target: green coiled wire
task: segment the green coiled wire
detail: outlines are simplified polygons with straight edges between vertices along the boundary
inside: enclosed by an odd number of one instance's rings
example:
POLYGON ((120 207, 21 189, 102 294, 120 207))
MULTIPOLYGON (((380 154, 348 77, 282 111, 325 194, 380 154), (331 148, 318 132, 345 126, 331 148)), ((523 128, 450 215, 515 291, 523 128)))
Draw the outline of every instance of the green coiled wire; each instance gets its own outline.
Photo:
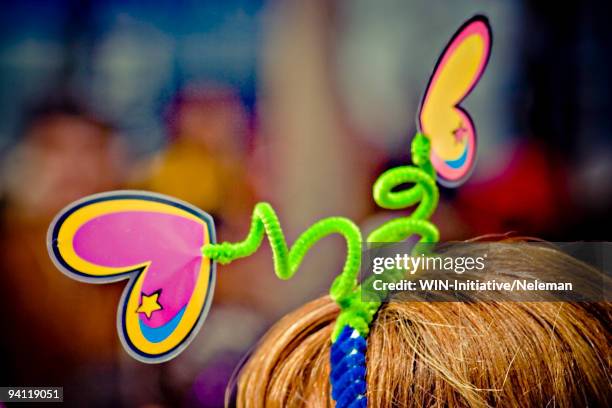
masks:
MULTIPOLYGON (((332 234, 340 234, 345 238, 347 245, 347 255, 342 272, 334 281, 330 289, 330 296, 341 308, 332 338, 334 342, 344 325, 349 325, 357 330, 365 339, 374 315, 380 307, 381 301, 363 301, 357 277, 360 269, 362 249, 362 238, 360 230, 351 220, 341 217, 333 217, 322 219, 304 231, 297 239, 290 249, 287 245, 285 237, 274 209, 267 203, 258 203, 253 210, 250 230, 245 240, 235 243, 226 242, 204 246, 203 255, 224 265, 236 259, 250 256, 258 249, 266 234, 272 250, 275 273, 280 279, 289 279, 295 274, 308 250, 321 239, 332 234)), ((373 198, 380 207, 388 209, 401 209, 416 205, 415 211, 408 216, 388 221, 370 234, 367 239, 368 243, 401 241, 415 234, 421 237, 419 242, 435 243, 439 238, 439 231, 428 219, 437 206, 439 195, 435 179, 435 172, 429 158, 430 150, 430 142, 423 134, 417 133, 412 143, 412 161, 417 166, 401 166, 386 171, 378 178, 373 187, 373 198), (405 183, 413 183, 413 187, 398 191, 393 190, 405 183)), ((402 274, 399 270, 388 274, 387 279, 400 279, 402 274)))
POLYGON ((331 297, 339 303, 355 288, 361 261, 361 245, 362 239, 360 230, 350 219, 339 217, 333 217, 322 219, 310 227, 300 235, 289 250, 276 213, 269 203, 257 203, 253 212, 251 225, 249 233, 245 240, 237 243, 224 242, 219 244, 208 244, 203 249, 204 255, 221 263, 226 264, 236 259, 249 256, 257 250, 263 241, 264 234, 266 234, 272 250, 275 272, 278 277, 285 280, 291 278, 299 267, 305 254, 316 242, 325 237, 336 233, 344 236, 347 244, 347 257, 341 274, 334 280, 330 292, 331 297))

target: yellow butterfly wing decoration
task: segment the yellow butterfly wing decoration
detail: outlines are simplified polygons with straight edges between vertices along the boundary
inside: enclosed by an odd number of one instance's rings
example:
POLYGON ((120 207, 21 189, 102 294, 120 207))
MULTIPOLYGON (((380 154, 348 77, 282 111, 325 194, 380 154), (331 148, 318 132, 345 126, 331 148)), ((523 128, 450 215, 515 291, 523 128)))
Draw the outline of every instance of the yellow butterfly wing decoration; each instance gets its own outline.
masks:
POLYGON ((440 57, 432 74, 420 107, 418 118, 419 131, 429 138, 431 143, 431 160, 442 184, 449 186, 455 186, 462 183, 470 174, 474 166, 476 154, 476 130, 470 115, 460 105, 476 85, 484 72, 489 59, 492 42, 491 30, 486 17, 478 15, 465 22, 451 39, 440 57))

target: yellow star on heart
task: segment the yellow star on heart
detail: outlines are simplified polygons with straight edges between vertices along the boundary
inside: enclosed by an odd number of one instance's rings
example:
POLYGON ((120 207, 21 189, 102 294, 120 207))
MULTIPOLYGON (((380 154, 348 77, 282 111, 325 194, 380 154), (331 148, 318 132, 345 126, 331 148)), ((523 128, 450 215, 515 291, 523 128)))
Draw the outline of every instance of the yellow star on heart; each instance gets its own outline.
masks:
POLYGON ((153 312, 163 309, 162 305, 158 302, 158 299, 160 294, 160 290, 149 295, 142 293, 142 297, 140 305, 136 311, 138 313, 144 313, 150 319, 153 312))

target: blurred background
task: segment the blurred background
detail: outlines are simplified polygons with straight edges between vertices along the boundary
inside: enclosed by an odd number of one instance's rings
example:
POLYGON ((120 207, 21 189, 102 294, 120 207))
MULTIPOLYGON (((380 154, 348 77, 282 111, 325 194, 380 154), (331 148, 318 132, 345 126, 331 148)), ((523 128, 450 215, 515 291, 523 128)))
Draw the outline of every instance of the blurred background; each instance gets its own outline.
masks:
POLYGON ((0 385, 63 385, 66 406, 115 407, 221 407, 231 374, 267 327, 286 312, 325 292, 343 264, 344 250, 342 239, 328 238, 315 247, 294 279, 284 283, 275 278, 267 244, 254 256, 220 268, 214 304, 202 331, 183 355, 165 364, 147 365, 134 361, 121 349, 115 327, 116 308, 124 283, 95 286, 72 281, 53 267, 45 250, 45 230, 56 212, 72 201, 95 192, 129 188, 151 190, 185 199, 215 216, 219 240, 239 240, 247 234, 253 203, 267 199, 277 210, 289 241, 322 216, 340 215, 352 218, 367 231, 401 213, 378 210, 369 194, 374 179, 388 167, 408 163, 418 104, 436 59, 453 32, 474 13, 486 13, 493 27, 494 43, 488 71, 464 104, 474 118, 479 134, 479 159, 472 179, 457 190, 442 189, 441 205, 434 218, 445 240, 465 239, 483 234, 516 231, 554 241, 609 240, 609 215, 612 208, 612 138, 610 9, 604 2, 573 2, 551 8, 538 1, 370 1, 366 0, 202 1, 95 1, 25 0, 1 2, 0 22, 0 385))

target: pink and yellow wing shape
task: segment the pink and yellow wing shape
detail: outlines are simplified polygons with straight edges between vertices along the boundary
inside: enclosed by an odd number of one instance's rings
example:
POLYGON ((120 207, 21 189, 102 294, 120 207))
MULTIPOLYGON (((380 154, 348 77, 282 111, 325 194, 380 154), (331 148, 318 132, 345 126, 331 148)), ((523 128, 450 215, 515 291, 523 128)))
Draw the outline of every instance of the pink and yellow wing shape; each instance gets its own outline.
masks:
POLYGON ((171 359, 183 350, 196 334, 206 315, 212 299, 215 281, 215 263, 202 255, 202 246, 215 241, 213 220, 209 215, 190 205, 162 195, 135 191, 119 191, 91 196, 70 205, 59 214, 49 228, 48 247, 51 258, 64 273, 75 279, 92 283, 104 283, 130 278, 118 308, 117 323, 118 331, 126 350, 136 358, 146 362, 159 362, 171 359))
POLYGON ((454 35, 439 58, 428 85, 420 107, 418 118, 419 130, 431 140, 431 160, 442 184, 455 186, 463 182, 469 175, 474 166, 476 154, 476 133, 474 124, 468 113, 459 106, 477 84, 488 63, 492 42, 492 34, 487 18, 483 16, 475 16, 464 24, 454 35))

